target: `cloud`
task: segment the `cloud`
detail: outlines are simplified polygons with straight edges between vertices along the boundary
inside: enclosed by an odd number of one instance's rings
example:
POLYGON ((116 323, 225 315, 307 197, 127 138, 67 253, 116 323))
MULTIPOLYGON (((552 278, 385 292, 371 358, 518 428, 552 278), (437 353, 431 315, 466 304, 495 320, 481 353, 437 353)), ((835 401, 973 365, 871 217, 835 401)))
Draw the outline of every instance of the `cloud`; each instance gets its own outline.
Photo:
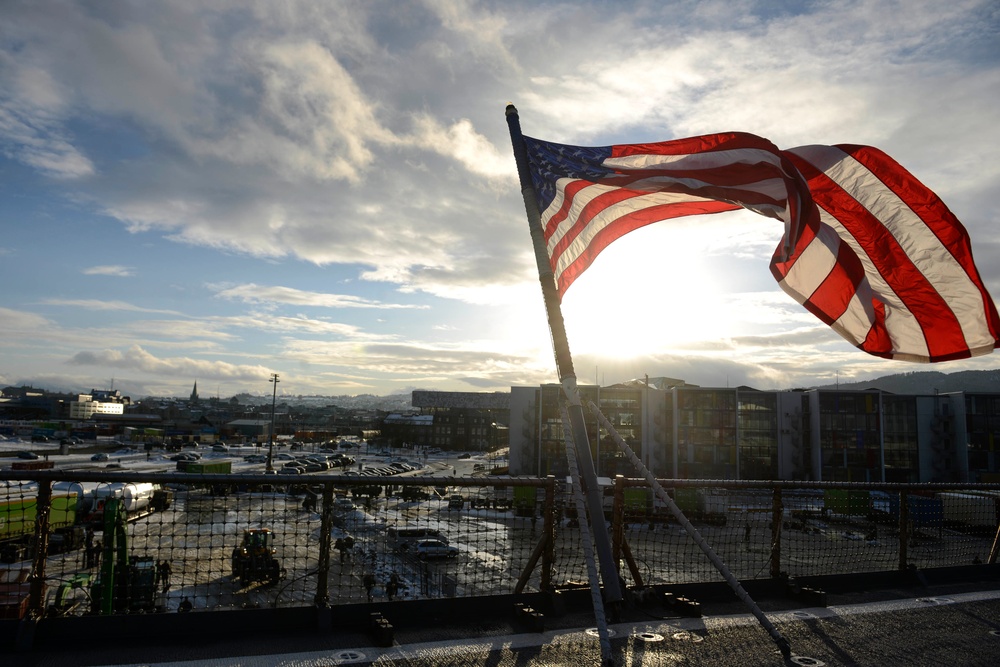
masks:
POLYGON ((85 275, 103 275, 121 277, 132 277, 135 273, 134 268, 120 265, 105 265, 103 266, 96 266, 87 268, 81 272, 85 275))
POLYGON ((177 311, 148 308, 121 301, 107 301, 96 299, 64 299, 48 298, 40 302, 45 305, 78 308, 96 311, 118 311, 182 315, 177 311))
MULTIPOLYGON (((736 129, 760 133, 784 148, 804 143, 865 142, 880 146, 940 193, 971 232, 980 268, 991 291, 1000 291, 995 192, 1000 169, 994 92, 1000 88, 993 4, 987 1, 909 2, 902 17, 897 3, 854 1, 789 8, 750 2, 629 3, 625 6, 533 3, 504 5, 458 0, 399 3, 316 2, 195 4, 171 0, 128 6, 39 1, 0 8, 0 156, 43 202, 17 230, 64 222, 73 232, 38 243, 89 251, 86 275, 119 276, 96 297, 62 275, 60 284, 17 291, 39 314, 5 301, 0 317, 0 345, 63 360, 80 353, 80 340, 98 340, 111 351, 139 348, 154 359, 223 358, 237 366, 290 364, 307 384, 495 386, 552 380, 550 352, 523 351, 530 336, 547 343, 535 265, 502 109, 509 100, 517 105, 526 134, 569 143, 606 145, 736 129)), ((808 373, 857 372, 883 363, 855 352, 776 289, 766 265, 782 230, 757 215, 732 213, 656 225, 610 247, 563 301, 572 343, 583 359, 628 369, 765 384, 803 383, 808 373), (603 357, 606 348, 643 363, 603 357)), ((5 241, 13 260, 30 255, 21 236, 5 241)), ((136 381, 163 388, 164 380, 144 378, 136 365, 136 381)))
POLYGON ((168 358, 157 358, 138 345, 134 345, 125 350, 107 349, 95 352, 79 352, 66 362, 71 365, 92 366, 139 371, 167 376, 194 377, 232 381, 249 381, 266 379, 272 371, 262 366, 239 365, 221 361, 211 361, 194 359, 186 357, 168 358))
POLYGON ((548 376, 548 369, 540 368, 532 355, 502 351, 485 342, 474 342, 451 346, 413 341, 409 342, 338 342, 303 340, 288 340, 283 344, 282 357, 313 367, 347 368, 364 371, 374 377, 392 378, 392 382, 423 384, 433 381, 437 383, 460 381, 467 384, 469 377, 476 377, 484 384, 497 388, 533 381, 537 383, 548 376), (470 376, 470 368, 476 368, 476 376, 470 376))
POLYGON ((218 289, 217 297, 255 304, 286 304, 328 308, 416 309, 427 309, 427 305, 407 304, 389 304, 350 295, 310 292, 282 286, 262 286, 251 283, 218 289))
POLYGON ((377 121, 375 105, 368 101, 350 74, 340 63, 335 54, 316 41, 307 39, 303 41, 237 41, 239 55, 249 67, 243 72, 258 86, 258 95, 254 101, 255 113, 242 115, 233 126, 213 128, 219 136, 207 136, 202 132, 178 134, 182 146, 194 157, 219 159, 231 164, 263 166, 286 180, 297 179, 358 181, 375 158, 368 143, 395 143, 395 138, 377 121))
POLYGON ((19 345, 26 338, 32 340, 37 332, 44 331, 48 328, 54 326, 54 322, 38 314, 16 310, 0 306, 0 341, 5 341, 5 343, 0 342, 0 345, 19 345))
POLYGON ((511 157, 501 152, 483 135, 477 132, 469 119, 462 119, 447 127, 442 127, 437 120, 426 114, 420 114, 415 119, 415 133, 406 139, 411 145, 430 150, 455 160, 471 173, 488 177, 506 177, 508 187, 514 184, 516 174, 511 157))
POLYGON ((95 171, 93 163, 73 145, 73 137, 62 125, 58 116, 64 105, 59 85, 44 69, 36 67, 15 67, 9 55, 0 53, 0 90, 7 90, 6 94, 0 92, 0 149, 4 149, 17 159, 51 177, 60 180, 80 179, 92 175, 95 171))

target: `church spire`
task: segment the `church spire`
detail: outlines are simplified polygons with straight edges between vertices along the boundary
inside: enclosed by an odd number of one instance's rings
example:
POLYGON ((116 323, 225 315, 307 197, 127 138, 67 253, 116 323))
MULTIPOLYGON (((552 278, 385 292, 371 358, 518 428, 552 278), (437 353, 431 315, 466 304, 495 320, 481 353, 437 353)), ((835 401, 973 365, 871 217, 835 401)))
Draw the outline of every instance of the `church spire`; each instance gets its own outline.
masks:
POLYGON ((199 400, 197 388, 197 381, 195 381, 193 389, 190 396, 190 402, 198 402, 199 400))

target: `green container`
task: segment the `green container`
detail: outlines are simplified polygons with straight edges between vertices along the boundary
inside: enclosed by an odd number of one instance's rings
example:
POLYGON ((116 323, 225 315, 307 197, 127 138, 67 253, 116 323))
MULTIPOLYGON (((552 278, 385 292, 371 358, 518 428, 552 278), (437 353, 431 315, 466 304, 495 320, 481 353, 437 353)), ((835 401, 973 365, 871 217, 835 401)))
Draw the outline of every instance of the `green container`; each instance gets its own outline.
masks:
MULTIPOLYGON (((34 533, 37 508, 37 498, 33 496, 20 496, 12 498, 7 498, 0 500, 0 539, 8 539, 29 535, 34 533)), ((50 531, 71 526, 75 523, 78 497, 74 492, 66 494, 53 494, 49 521, 50 531)))
POLYGON ((868 516, 871 511, 871 495, 869 491, 853 491, 841 489, 826 489, 824 493, 824 509, 832 513, 849 516, 868 516))
POLYGON ((631 514, 641 514, 646 513, 650 496, 650 492, 646 489, 640 488, 626 488, 623 493, 624 507, 625 511, 631 514))
POLYGON ((685 487, 675 489, 673 498, 679 509, 686 514, 697 512, 701 509, 700 497, 696 488, 685 487))
POLYGON ((228 474, 232 472, 232 461, 226 460, 224 461, 196 461, 188 462, 183 471, 193 474, 228 474))

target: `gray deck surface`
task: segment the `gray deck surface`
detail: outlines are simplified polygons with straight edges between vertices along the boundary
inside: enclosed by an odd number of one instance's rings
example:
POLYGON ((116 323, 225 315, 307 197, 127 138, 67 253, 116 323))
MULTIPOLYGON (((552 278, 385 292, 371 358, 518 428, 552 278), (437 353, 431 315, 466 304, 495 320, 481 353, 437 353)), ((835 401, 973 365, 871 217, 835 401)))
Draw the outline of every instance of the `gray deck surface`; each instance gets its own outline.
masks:
MULTIPOLYGON (((784 661, 773 640, 738 601, 704 602, 702 618, 683 617, 661 603, 625 606, 619 622, 611 625, 614 663, 619 666, 664 665, 743 667, 771 665, 971 666, 1000 666, 1000 582, 957 583, 839 594, 828 591, 827 607, 803 607, 785 599, 760 600, 761 607, 792 646, 792 660, 784 661)), ((376 606, 393 625, 393 646, 378 647, 372 635, 358 628, 321 631, 314 627, 272 632, 242 632, 237 628, 220 629, 209 625, 218 614, 206 614, 204 632, 165 633, 142 637, 105 636, 67 642, 47 640, 29 650, 7 654, 0 662, 11 667, 85 665, 287 666, 306 667, 347 664, 370 664, 390 666, 486 665, 492 667, 523 665, 581 666, 602 664, 592 611, 573 608, 562 614, 546 614, 544 632, 534 632, 517 622, 513 613, 437 623, 431 618, 413 618, 406 603, 376 606)), ((356 612, 364 616, 371 610, 363 606, 356 612)))

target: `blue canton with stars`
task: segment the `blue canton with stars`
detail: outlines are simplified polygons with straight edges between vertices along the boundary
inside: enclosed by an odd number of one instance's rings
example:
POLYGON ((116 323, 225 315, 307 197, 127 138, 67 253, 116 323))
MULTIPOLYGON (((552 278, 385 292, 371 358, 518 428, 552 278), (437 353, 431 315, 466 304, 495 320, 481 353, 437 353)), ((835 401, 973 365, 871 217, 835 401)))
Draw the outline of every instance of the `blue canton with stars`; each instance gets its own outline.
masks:
POLYGON ((573 178, 598 181, 615 171, 603 166, 603 162, 611 156, 612 147, 580 147, 548 142, 524 136, 532 179, 538 201, 540 211, 544 212, 555 197, 556 180, 560 178, 573 178))

